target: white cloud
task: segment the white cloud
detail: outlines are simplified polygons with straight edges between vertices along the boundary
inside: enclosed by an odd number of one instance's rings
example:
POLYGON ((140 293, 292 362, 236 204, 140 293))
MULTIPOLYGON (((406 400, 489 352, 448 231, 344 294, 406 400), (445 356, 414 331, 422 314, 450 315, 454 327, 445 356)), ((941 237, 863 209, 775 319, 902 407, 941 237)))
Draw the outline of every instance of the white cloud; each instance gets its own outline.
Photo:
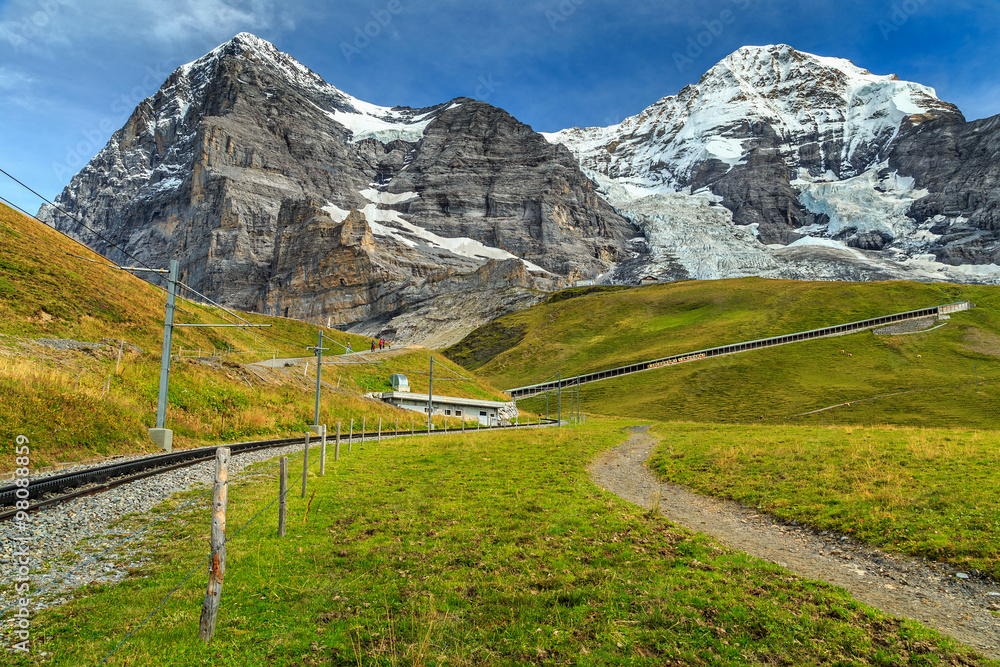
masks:
POLYGON ((0 42, 9 42, 14 49, 32 55, 59 58, 62 46, 77 49, 114 40, 124 45, 135 44, 171 49, 190 44, 202 44, 207 41, 221 43, 240 31, 291 30, 295 27, 299 4, 272 0, 180 0, 176 2, 164 2, 160 0, 137 0, 130 2, 115 0, 12 0, 0 9, 0 42))
POLYGON ((0 67, 0 104, 5 105, 11 105, 30 109, 32 105, 32 97, 31 92, 33 87, 34 79, 26 73, 4 66, 0 67))
POLYGON ((21 90, 32 83, 33 79, 29 76, 21 72, 0 66, 0 90, 7 91, 17 91, 21 90))
POLYGON ((275 2, 268 0, 252 0, 245 2, 234 0, 183 0, 178 6, 160 2, 141 3, 151 19, 147 33, 151 38, 166 43, 176 43, 203 37, 210 37, 222 41, 241 31, 267 30, 276 24, 288 25, 288 17, 286 12, 279 13, 275 2))

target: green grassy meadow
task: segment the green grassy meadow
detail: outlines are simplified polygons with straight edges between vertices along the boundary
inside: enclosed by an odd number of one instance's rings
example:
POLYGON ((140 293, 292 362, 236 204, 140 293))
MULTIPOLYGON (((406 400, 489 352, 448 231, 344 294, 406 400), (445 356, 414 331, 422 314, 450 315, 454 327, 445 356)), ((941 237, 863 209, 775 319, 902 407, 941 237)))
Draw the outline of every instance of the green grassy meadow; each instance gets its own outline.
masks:
MULTIPOLYGON (((288 537, 275 536, 277 482, 274 464, 231 486, 227 572, 217 637, 207 647, 197 639, 209 532, 207 499, 171 517, 143 542, 151 560, 118 587, 90 586, 33 619, 34 653, 12 664, 97 665, 129 632, 136 630, 106 665, 515 665, 530 664, 629 665, 996 665, 914 622, 893 619, 854 601, 844 592, 733 551, 599 490, 587 477, 586 466, 598 453, 625 441, 627 425, 650 424, 661 443, 651 465, 662 478, 822 529, 839 531, 881 546, 999 577, 996 434, 1000 426, 1000 287, 900 283, 817 283, 745 279, 629 288, 565 290, 533 308, 498 319, 444 352, 404 348, 367 365, 330 357, 324 368, 320 421, 348 423, 407 427, 410 414, 364 398, 366 392, 387 391, 390 373, 405 373, 414 392, 426 392, 429 357, 435 355, 435 393, 499 400, 505 388, 664 356, 961 300, 978 304, 934 331, 908 336, 876 336, 868 332, 684 364, 582 386, 580 400, 588 426, 404 439, 356 448, 319 478, 314 453, 307 500, 298 497, 299 462, 291 461, 288 537), (188 573, 193 573, 144 628, 141 622, 188 573)), ((97 256, 42 225, 0 207, 0 451, 9 455, 16 434, 31 438, 33 465, 154 449, 146 435, 155 411, 164 297, 160 290, 127 274, 67 255, 97 256), (61 352, 33 344, 35 338, 122 339, 142 349, 118 357, 116 348, 61 352)), ((179 447, 300 434, 312 420, 315 368, 251 369, 243 364, 266 357, 305 357, 319 327, 295 320, 244 315, 274 327, 260 337, 235 329, 177 329, 174 349, 257 348, 257 352, 214 360, 184 359, 173 362, 168 423, 179 447)), ((183 495, 123 524, 134 527, 179 508, 205 491, 183 495)), ((181 322, 223 322, 217 309, 181 302, 181 322)), ((364 350, 369 340, 324 328, 332 340, 364 350)), ((523 414, 544 414, 545 397, 519 402, 523 414)), ((565 392, 562 417, 572 409, 565 392)))
POLYGON ((861 427, 790 427, 722 425, 660 424, 653 430, 662 442, 649 464, 663 479, 709 494, 732 499, 786 520, 805 523, 819 530, 833 530, 886 549, 945 562, 1000 580, 1000 547, 995 538, 1000 529, 1000 447, 995 432, 966 429, 867 428, 861 427))
MULTIPOLYGON (((678 283, 561 297, 497 320, 474 333, 445 353, 505 389, 541 381, 562 369, 564 377, 721 345, 806 330, 960 300, 974 301, 976 309, 955 314, 942 329, 912 335, 878 336, 870 332, 804 342, 672 366, 581 386, 583 412, 665 421, 802 423, 883 424, 1000 428, 1000 312, 997 308, 1000 287, 900 283, 811 283, 752 279, 678 283), (848 401, 853 405, 805 417, 801 414, 848 401), (887 399, 865 400, 903 392, 912 392, 887 399), (504 351, 496 343, 506 341, 504 351)), ((544 412, 544 398, 518 402, 529 412, 544 412)))
MULTIPOLYGON (((595 454, 626 439, 625 422, 602 420, 583 427, 397 440, 366 446, 330 465, 323 479, 310 472, 308 500, 299 498, 296 462, 292 460, 287 537, 276 538, 276 470, 262 466, 259 478, 231 487, 227 520, 231 536, 259 511, 264 511, 227 545, 227 569, 216 636, 207 647, 196 638, 206 575, 199 563, 207 554, 209 514, 204 498, 197 510, 179 513, 145 543, 153 558, 137 575, 116 587, 90 587, 65 605, 44 612, 35 619, 34 653, 46 652, 45 665, 98 664, 192 569, 196 573, 104 664, 115 665, 513 665, 536 664, 621 665, 778 664, 795 665, 993 665, 914 622, 896 620, 861 605, 836 588, 790 576, 784 569, 727 549, 601 491, 590 483, 584 468, 595 454)), ((182 497, 160 513, 186 502, 182 497)))

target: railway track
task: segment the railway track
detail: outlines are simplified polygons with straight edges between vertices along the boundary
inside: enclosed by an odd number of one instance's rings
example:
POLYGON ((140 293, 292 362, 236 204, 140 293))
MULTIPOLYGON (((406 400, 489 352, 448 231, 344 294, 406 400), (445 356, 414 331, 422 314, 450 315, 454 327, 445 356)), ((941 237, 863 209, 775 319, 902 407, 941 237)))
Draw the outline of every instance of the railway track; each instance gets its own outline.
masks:
MULTIPOLYGON (((37 500, 24 510, 29 513, 44 507, 80 497, 97 493, 138 480, 190 466, 215 458, 217 446, 210 446, 158 455, 32 480, 27 488, 27 497, 20 500, 37 500)), ((234 455, 304 443, 305 437, 236 443, 227 445, 234 455)), ((19 487, 15 485, 0 487, 0 521, 12 519, 18 511, 15 507, 19 487)), ((394 431, 382 431, 381 438, 427 436, 428 432, 394 431)), ((380 436, 378 432, 354 434, 353 441, 371 441, 380 436)), ((490 426, 478 430, 491 430, 520 428, 515 426, 490 426)), ((457 430, 436 430, 429 435, 455 434, 457 430)), ((328 445, 333 439, 328 435, 328 445)), ((317 438, 313 437, 312 442, 318 442, 317 438)), ((550 420, 547 425, 556 423, 550 420)), ((342 435, 342 441, 348 438, 342 435)))

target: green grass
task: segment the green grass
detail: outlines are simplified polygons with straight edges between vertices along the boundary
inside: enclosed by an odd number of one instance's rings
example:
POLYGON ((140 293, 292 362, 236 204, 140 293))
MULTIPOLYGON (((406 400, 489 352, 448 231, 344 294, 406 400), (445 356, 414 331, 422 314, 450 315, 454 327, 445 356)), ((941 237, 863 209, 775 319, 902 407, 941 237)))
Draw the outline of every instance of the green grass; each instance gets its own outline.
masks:
MULTIPOLYGON (((737 422, 760 420, 798 421, 799 414, 833 405, 898 392, 924 390, 902 398, 874 401, 801 419, 819 423, 859 423, 1000 428, 1000 335, 1000 312, 996 309, 1000 288, 909 283, 811 283, 751 279, 679 283, 592 294, 550 302, 504 317, 474 333, 445 353, 473 367, 496 385, 507 388, 541 381, 561 369, 565 377, 709 347, 789 333, 924 307, 945 301, 972 300, 978 308, 955 314, 946 326, 931 332, 904 336, 877 336, 870 332, 804 342, 679 365, 581 386, 583 410, 592 413, 668 421, 737 422), (513 345, 495 354, 488 354, 504 330, 521 332, 513 345), (981 392, 974 390, 977 374, 981 392)), ((544 398, 519 402, 528 412, 544 411, 544 398)))
MULTIPOLYGON (((198 572, 149 623, 124 644, 108 664, 235 665, 295 664, 376 665, 480 664, 681 665, 696 664, 895 665, 990 664, 916 623, 892 619, 861 605, 836 588, 796 578, 779 567, 728 550, 705 536, 692 534, 597 489, 588 480, 583 466, 598 452, 623 440, 622 422, 605 422, 581 428, 395 441, 367 447, 329 466, 326 478, 310 477, 311 510, 299 496, 293 461, 287 538, 275 537, 275 511, 270 508, 227 546, 228 561, 217 635, 207 647, 196 638, 206 574, 196 565, 205 556, 209 524, 207 508, 172 520, 146 544, 155 556, 141 574, 116 587, 93 587, 33 619, 34 650, 56 665, 97 664, 193 567, 198 572)), ((231 488, 227 521, 231 533, 277 496, 277 484, 270 469, 265 480, 231 488)))
MULTIPOLYGON (((159 371, 159 359, 138 357, 127 359, 118 375, 114 374, 116 356, 103 359, 82 355, 69 355, 80 377, 65 368, 66 361, 58 363, 0 357, 0 453, 12 451, 17 434, 27 436, 32 442, 32 466, 40 466, 98 456, 155 450, 145 433, 155 416, 159 371), (103 382, 112 375, 111 392, 103 395, 103 382)), ((285 437, 301 434, 313 420, 315 401, 315 365, 305 377, 299 367, 266 374, 267 383, 232 361, 217 368, 192 359, 173 360, 168 401, 167 427, 173 429, 175 447, 182 448, 272 436, 285 437)), ((371 431, 382 417, 386 431, 396 424, 408 428, 414 414, 362 396, 366 391, 390 389, 377 384, 396 372, 408 373, 415 391, 426 391, 427 377, 412 372, 427 365, 429 353, 425 350, 404 350, 376 365, 324 365, 324 388, 321 395, 320 417, 332 430, 340 420, 346 433, 353 418, 359 433, 365 418, 371 431)), ((500 393, 474 376, 467 380, 436 383, 435 394, 503 400, 500 393)), ((438 377, 454 377, 467 372, 443 359, 437 367, 438 377)), ((460 428, 460 419, 434 416, 436 427, 460 428)), ((426 429, 426 418, 416 415, 416 430, 426 429)))
POLYGON ((1000 580, 1000 548, 995 537, 1000 528, 1000 448, 996 432, 965 429, 864 428, 854 427, 791 427, 673 424, 656 426, 654 433, 663 441, 649 464, 662 478, 708 494, 734 499, 783 519, 799 521, 820 530, 834 530, 887 549, 955 564, 958 568, 978 570, 1000 580))

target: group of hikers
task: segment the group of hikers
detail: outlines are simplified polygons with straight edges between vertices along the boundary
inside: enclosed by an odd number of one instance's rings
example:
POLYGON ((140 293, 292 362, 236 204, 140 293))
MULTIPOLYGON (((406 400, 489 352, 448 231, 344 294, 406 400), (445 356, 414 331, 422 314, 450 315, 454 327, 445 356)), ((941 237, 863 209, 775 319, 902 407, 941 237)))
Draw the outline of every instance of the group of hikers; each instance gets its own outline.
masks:
MULTIPOLYGON (((372 340, 371 347, 371 351, 374 352, 377 346, 379 350, 387 349, 391 349, 391 341, 387 339, 380 339, 377 341, 372 340)), ((347 354, 351 354, 352 352, 351 344, 349 342, 346 346, 345 351, 347 354)))

